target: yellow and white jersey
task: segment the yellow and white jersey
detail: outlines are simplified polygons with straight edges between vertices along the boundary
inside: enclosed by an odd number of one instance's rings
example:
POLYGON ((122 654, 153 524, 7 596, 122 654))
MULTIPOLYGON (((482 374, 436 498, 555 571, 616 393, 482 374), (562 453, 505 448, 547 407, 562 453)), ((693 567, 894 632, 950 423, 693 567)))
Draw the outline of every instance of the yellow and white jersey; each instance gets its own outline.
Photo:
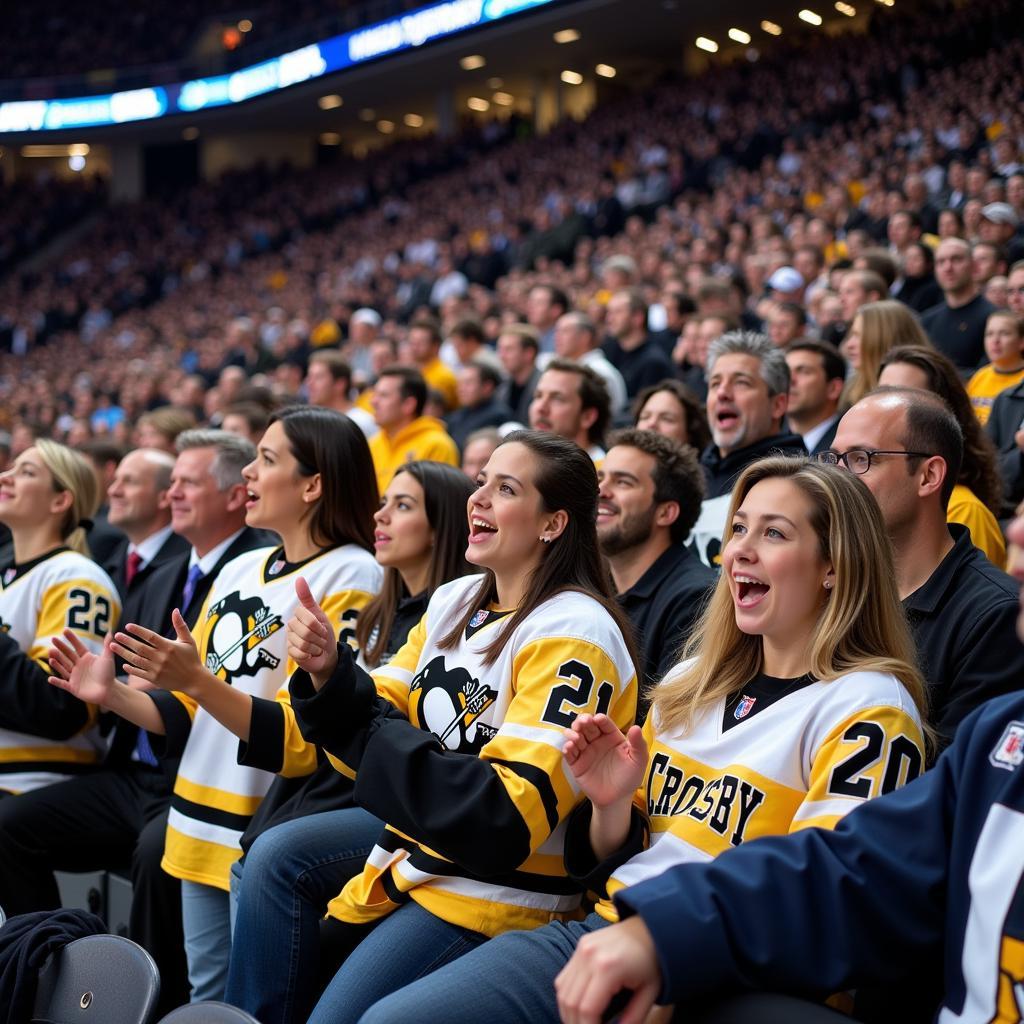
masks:
MULTIPOLYGON (((614 870, 606 886, 607 896, 655 876, 680 863, 709 860, 733 847, 762 836, 784 834, 810 827, 832 828, 846 814, 866 800, 891 791, 916 778, 924 768, 924 745, 919 714, 908 692, 894 676, 865 670, 824 682, 806 677, 774 700, 745 691, 701 713, 687 732, 661 730, 655 709, 643 727, 650 753, 646 777, 634 800, 650 824, 650 846, 614 870)), ((606 920, 618 920, 611 899, 599 902, 596 909, 606 920)), ((667 682, 683 669, 681 665, 666 677, 667 682)))
MULTIPOLYGON (((482 576, 454 580, 435 591, 426 613, 397 654, 372 674, 378 692, 401 719, 398 730, 379 729, 369 744, 393 771, 360 763, 356 794, 391 824, 370 854, 365 868, 328 907, 329 915, 348 922, 367 922, 383 916, 410 898, 446 921, 489 935, 577 916, 581 900, 580 888, 566 877, 563 859, 565 821, 582 796, 562 756, 566 729, 579 712, 607 712, 622 729, 632 724, 636 709, 637 681, 628 648, 614 619, 593 598, 578 592, 562 592, 539 605, 509 636, 495 662, 485 663, 485 651, 508 621, 509 611, 494 608, 478 611, 451 648, 440 646, 479 591, 482 576), (410 744, 425 749, 412 754, 410 744)), ((355 777, 351 768, 332 755, 331 760, 341 772, 355 777)))
POLYGON ((0 690, 11 713, 3 718, 12 728, 0 728, 0 788, 13 792, 22 792, 63 780, 100 760, 105 748, 95 727, 96 709, 78 702, 61 691, 53 691, 46 680, 50 672, 47 654, 53 638, 70 628, 91 651, 100 651, 105 634, 116 625, 121 610, 115 586, 104 570, 85 556, 66 549, 58 549, 27 564, 10 566, 0 572, 0 632, 6 639, 0 640, 0 690), (70 736, 63 740, 46 739, 30 732, 34 720, 49 733, 51 727, 70 736), (76 718, 67 729, 56 721, 57 715, 76 718))
MULTIPOLYGON (((310 560, 294 565, 285 562, 281 549, 262 548, 243 554, 220 570, 197 620, 195 638, 202 662, 216 676, 252 697, 274 699, 295 667, 287 657, 285 625, 297 606, 295 580, 302 575, 340 636, 354 643, 354 624, 359 611, 380 588, 383 574, 371 553, 353 544, 320 552, 310 560)), ((228 890, 230 865, 240 856, 239 840, 273 780, 273 773, 237 764, 238 739, 184 694, 173 694, 191 719, 172 798, 162 868, 175 877, 228 890)), ((185 716, 165 716, 169 737, 185 716)))

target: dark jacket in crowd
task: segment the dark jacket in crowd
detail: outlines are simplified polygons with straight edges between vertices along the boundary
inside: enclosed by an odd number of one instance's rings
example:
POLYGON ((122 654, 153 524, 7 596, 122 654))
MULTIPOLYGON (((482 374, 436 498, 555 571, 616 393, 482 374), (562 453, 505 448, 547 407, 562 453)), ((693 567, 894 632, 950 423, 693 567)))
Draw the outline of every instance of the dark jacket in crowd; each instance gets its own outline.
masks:
POLYGON ((948 744, 962 719, 983 702, 1021 689, 1024 684, 1024 649, 1016 635, 1016 622, 1019 611, 1018 585, 1014 579, 994 566, 972 542, 968 528, 956 523, 948 527, 956 543, 927 581, 903 601, 914 637, 920 667, 928 688, 931 721, 939 735, 940 748, 948 744))
POLYGON ((522 424, 529 424, 529 407, 542 371, 536 368, 524 386, 520 386, 510 379, 505 380, 496 393, 496 399, 511 409, 512 413, 511 419, 522 424))
POLYGON ((691 533, 691 545, 701 561, 710 566, 719 565, 721 545, 733 488, 738 477, 746 467, 755 461, 771 455, 806 456, 806 449, 800 435, 785 430, 722 456, 713 441, 700 455, 706 482, 706 494, 701 506, 701 513, 691 533))
POLYGON ((641 658, 642 673, 638 720, 642 721, 650 700, 649 691, 677 661, 681 646, 688 637, 716 580, 716 574, 683 545, 673 544, 656 560, 630 589, 618 596, 618 602, 631 621, 641 658))
POLYGON ((722 456, 713 441, 702 453, 700 458, 707 486, 705 500, 731 493, 737 478, 750 463, 771 455, 806 455, 806 449, 801 436, 787 429, 722 456))
POLYGON ((971 372, 986 361, 984 346, 984 331, 987 318, 997 308, 980 294, 964 305, 952 310, 944 300, 921 315, 921 324, 932 343, 955 364, 962 373, 971 372))
POLYGON ((1012 515, 1015 508, 1024 498, 1024 454, 1016 444, 1015 436, 1024 426, 1024 382, 1004 391, 995 398, 986 427, 986 431, 997 447, 999 471, 1004 484, 1003 517, 1012 515))
POLYGON ((514 418, 512 410, 495 396, 472 407, 464 407, 454 411, 446 418, 447 430, 461 452, 464 448, 468 437, 474 432, 483 428, 496 427, 508 422, 514 418))
POLYGON ((74 940, 107 931, 103 921, 95 915, 83 910, 62 909, 20 915, 10 918, 0 929, 0 1024, 24 1024, 31 1019, 38 986, 39 973, 49 957, 74 940))
POLYGON ((617 339, 611 338, 603 344, 602 349, 607 359, 621 374, 625 382, 628 397, 632 399, 644 388, 675 376, 675 367, 662 348, 649 338, 636 349, 624 350, 617 339))

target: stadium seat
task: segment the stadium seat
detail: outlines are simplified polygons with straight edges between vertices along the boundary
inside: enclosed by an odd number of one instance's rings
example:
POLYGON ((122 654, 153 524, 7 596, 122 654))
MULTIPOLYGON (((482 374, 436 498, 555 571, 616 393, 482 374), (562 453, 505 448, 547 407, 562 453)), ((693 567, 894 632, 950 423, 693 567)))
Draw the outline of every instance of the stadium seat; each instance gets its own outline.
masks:
POLYGON ((148 1024, 160 993, 160 977, 155 962, 142 947, 124 937, 104 934, 89 936, 71 942, 50 960, 41 972, 31 1024, 148 1024))
POLYGON ((205 1001, 181 1007, 173 1011, 162 1019, 158 1024, 260 1024, 257 1020, 245 1011, 225 1003, 212 1001, 205 1001))

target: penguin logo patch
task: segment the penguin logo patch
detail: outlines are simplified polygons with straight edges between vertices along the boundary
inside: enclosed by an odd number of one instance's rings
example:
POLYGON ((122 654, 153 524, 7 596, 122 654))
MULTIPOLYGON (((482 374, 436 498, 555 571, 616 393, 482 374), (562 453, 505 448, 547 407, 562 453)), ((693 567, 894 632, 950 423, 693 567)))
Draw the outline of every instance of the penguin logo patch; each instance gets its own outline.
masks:
POLYGON ((257 597, 243 599, 239 592, 235 591, 215 604, 208 613, 207 641, 205 663, 208 669, 230 684, 238 677, 255 675, 264 668, 274 669, 279 665, 280 659, 262 648, 263 642, 283 627, 283 618, 276 614, 257 597))
POLYGON ((471 677, 468 671, 462 667, 446 668, 443 655, 433 658, 415 677, 410 687, 410 717, 422 728, 433 733, 447 749, 476 754, 497 731, 479 720, 497 699, 497 691, 471 677))

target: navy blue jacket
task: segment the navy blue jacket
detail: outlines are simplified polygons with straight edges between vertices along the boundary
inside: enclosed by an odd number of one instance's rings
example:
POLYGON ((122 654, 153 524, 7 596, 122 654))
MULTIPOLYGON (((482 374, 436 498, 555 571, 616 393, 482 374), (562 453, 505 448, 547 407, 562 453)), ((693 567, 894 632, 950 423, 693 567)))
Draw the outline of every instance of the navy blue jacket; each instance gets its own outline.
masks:
POLYGON ((674 1003, 751 988, 817 996, 870 985, 895 985, 913 974, 944 978, 943 1012, 937 1020, 989 1021, 995 1018, 997 999, 1021 1000, 1024 923, 1024 693, 990 701, 966 719, 935 768, 901 790, 869 802, 846 816, 833 832, 813 828, 789 836, 764 838, 732 850, 707 864, 685 865, 616 895, 621 916, 640 914, 654 939, 664 982, 659 1002, 674 1003))

